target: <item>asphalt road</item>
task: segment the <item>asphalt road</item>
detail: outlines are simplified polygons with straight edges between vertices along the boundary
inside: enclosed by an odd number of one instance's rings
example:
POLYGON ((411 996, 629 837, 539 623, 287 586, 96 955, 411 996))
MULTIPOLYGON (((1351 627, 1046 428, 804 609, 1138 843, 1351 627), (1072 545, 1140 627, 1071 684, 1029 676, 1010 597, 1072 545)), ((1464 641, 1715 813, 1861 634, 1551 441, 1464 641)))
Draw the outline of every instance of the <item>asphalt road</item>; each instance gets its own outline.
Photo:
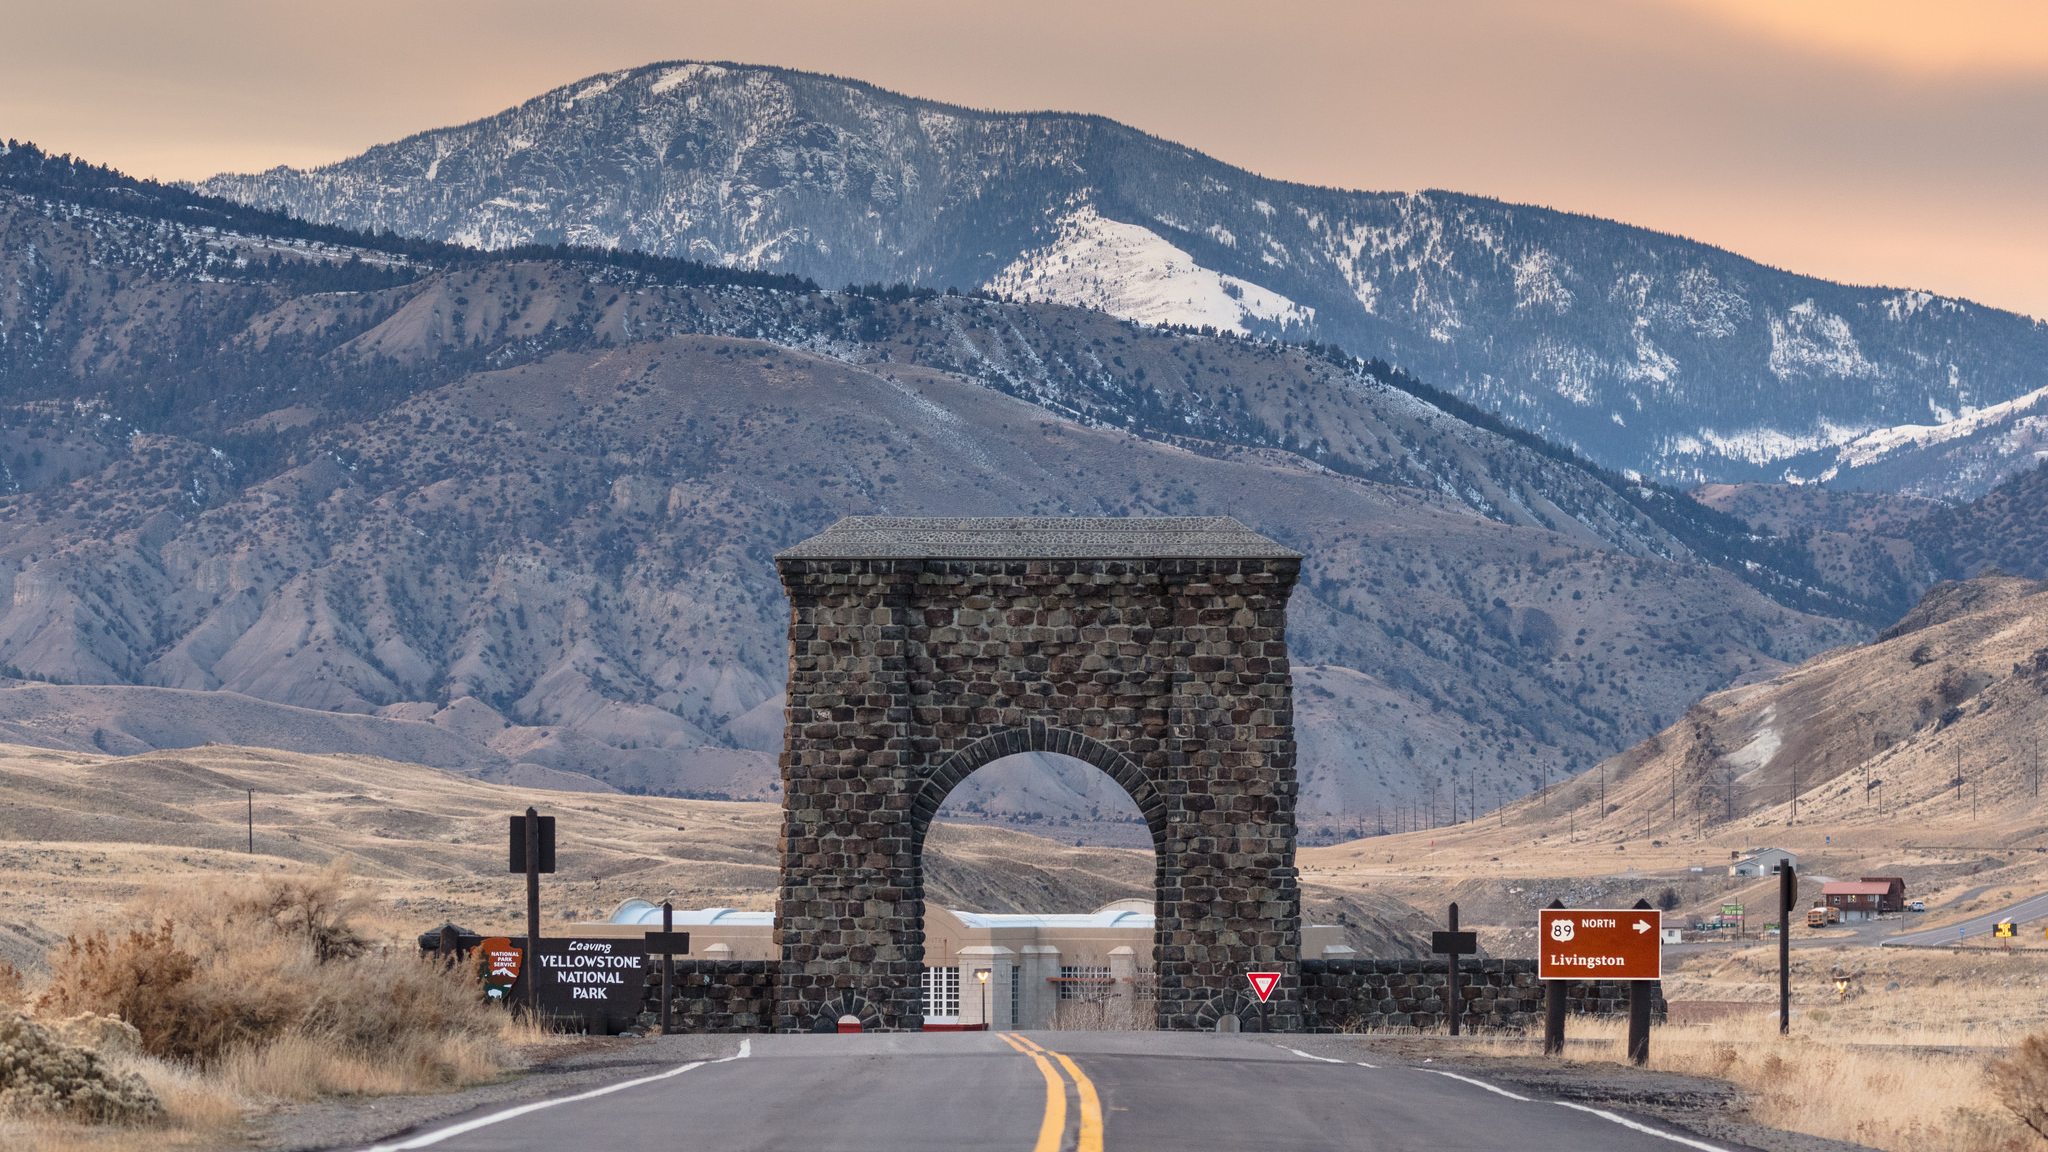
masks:
MULTIPOLYGON (((999 1149, 1027 1152, 1201 1152, 1208 1150, 1416 1152, 1674 1152, 1682 1148, 1717 1152, 1723 1145, 1671 1132, 1665 1125, 1570 1103, 1532 1099, 1481 1079, 1378 1058, 1377 1067, 1291 1050, 1305 1038, 1107 1032, 758 1036, 734 1043, 735 1056, 644 1074, 567 1097, 453 1120, 377 1146, 387 1152, 423 1148, 444 1152, 718 1149, 722 1152, 910 1152, 999 1149)), ((1363 1050, 1318 1043, 1322 1052, 1363 1050)))
POLYGON ((2048 894, 2042 894, 2019 902, 2006 908, 1942 927, 1885 938, 1879 945, 1937 945, 1951 943, 1959 939, 1991 936, 1993 925, 2008 918, 2018 925, 2048 917, 2048 894))

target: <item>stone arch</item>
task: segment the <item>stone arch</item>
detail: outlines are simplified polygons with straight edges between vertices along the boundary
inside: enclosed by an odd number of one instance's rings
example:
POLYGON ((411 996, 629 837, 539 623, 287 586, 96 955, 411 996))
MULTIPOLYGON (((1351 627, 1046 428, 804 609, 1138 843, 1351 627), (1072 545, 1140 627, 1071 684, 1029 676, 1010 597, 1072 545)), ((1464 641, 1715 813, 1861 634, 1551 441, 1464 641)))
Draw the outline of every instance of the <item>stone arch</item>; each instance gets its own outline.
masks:
POLYGON ((880 1014, 868 1000, 855 991, 847 990, 834 997, 830 997, 816 1005, 809 1031, 821 1033, 836 1033, 838 1020, 844 1015, 859 1018, 863 1032, 877 1031, 883 1026, 880 1014))
POLYGON ((1302 557, 1228 518, 935 520, 854 517, 775 558, 790 604, 790 666, 781 768, 784 815, 776 921, 778 1030, 806 1031, 824 1004, 856 990, 885 1030, 921 1027, 924 954, 921 846, 942 800, 970 772, 1001 756, 1036 750, 1071 755, 1104 771, 1133 797, 1155 839, 1155 956, 1159 1028, 1196 1028, 1204 1003, 1238 987, 1251 969, 1284 973, 1271 1013, 1275 1029, 1297 1028, 1300 900, 1294 857, 1295 746, 1285 613, 1302 557))
MULTIPOLYGON (((1192 1015, 1192 1027, 1198 1031, 1216 1031, 1220 1020, 1226 1016, 1236 1016, 1240 1023, 1240 1030, 1256 1030, 1260 1017, 1260 1004, 1250 993, 1232 988, 1203 1001, 1192 1015)), ((1276 989, 1275 996, 1279 996, 1281 990, 1276 989)))
POLYGON ((1164 848, 1167 833, 1166 802, 1138 764, 1115 749, 1080 732, 1071 731, 1035 719, 1024 725, 997 730, 955 751, 921 785, 912 804, 911 813, 915 845, 920 854, 931 823, 950 792, 975 771, 997 759, 1026 752, 1056 753, 1076 758, 1100 770, 1118 784, 1140 809, 1153 839, 1155 852, 1164 848))

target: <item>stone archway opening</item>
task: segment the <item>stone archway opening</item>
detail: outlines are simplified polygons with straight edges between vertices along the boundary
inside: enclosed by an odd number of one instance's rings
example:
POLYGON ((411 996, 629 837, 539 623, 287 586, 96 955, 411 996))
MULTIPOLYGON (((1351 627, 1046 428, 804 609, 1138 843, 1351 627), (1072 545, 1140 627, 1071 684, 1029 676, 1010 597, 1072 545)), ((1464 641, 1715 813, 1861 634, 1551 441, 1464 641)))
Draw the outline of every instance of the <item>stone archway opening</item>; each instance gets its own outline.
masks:
POLYGON ((777 906, 777 1028, 805 1031, 826 1005, 856 994, 886 1030, 922 1028, 928 916, 920 859, 933 817, 960 780, 1002 756, 1034 751, 1076 757, 1105 773, 1132 797, 1155 844, 1157 1026, 1194 1029, 1255 970, 1280 972, 1273 1026, 1299 1025, 1300 898, 1294 865, 1296 788, 1285 605, 1298 576, 1301 556, 1225 517, 1153 519, 848 519, 776 557, 790 605, 790 674, 783 757, 782 883, 777 906))
POLYGON ((1075 757, 1045 751, 999 757, 966 776, 941 803, 918 849, 918 871, 924 890, 924 1025, 925 1029, 1056 1030, 1150 1030, 1156 1025, 1158 852, 1136 801, 1107 773, 1075 757))

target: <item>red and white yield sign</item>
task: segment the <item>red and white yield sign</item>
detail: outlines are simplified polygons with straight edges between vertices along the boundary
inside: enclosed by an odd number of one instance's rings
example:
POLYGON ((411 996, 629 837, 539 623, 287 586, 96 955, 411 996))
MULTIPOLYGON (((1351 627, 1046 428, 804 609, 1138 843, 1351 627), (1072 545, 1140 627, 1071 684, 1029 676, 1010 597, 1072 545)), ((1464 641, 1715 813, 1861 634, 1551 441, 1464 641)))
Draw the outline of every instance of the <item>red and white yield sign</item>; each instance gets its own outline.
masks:
POLYGON ((1247 974, 1251 985, 1262 1004, 1267 1002, 1279 981, 1281 974, 1277 972, 1253 972, 1247 974))
POLYGON ((1629 909, 1548 909, 1540 911, 1539 952, 1539 979, 1661 980, 1661 917, 1658 912, 1629 909))

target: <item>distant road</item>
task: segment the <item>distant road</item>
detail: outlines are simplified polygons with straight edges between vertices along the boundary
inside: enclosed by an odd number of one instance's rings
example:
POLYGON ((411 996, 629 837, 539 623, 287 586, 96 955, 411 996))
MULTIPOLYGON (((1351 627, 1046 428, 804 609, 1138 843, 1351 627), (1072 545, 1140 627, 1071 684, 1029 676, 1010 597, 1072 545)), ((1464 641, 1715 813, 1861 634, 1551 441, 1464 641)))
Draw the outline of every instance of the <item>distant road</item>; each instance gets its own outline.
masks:
POLYGON ((1878 946, 1899 945, 1943 945, 1962 939, 1990 936, 1996 923, 2009 919, 2018 924, 2048 918, 2048 894, 2035 896, 2006 908, 1943 927, 1889 937, 1880 941, 1878 946))
POLYGON ((1667 1125, 1570 1101, 1531 1098, 1472 1074, 1447 1072, 1382 1056, 1328 1037, 1132 1032, 753 1035, 723 1060, 685 1064, 559 1099, 470 1115, 380 1144, 379 1152, 533 1152, 716 1149, 728 1152, 940 1152, 1205 1152, 1214 1148, 1266 1152, 1497 1150, 1507 1152, 1722 1152, 1728 1146, 1672 1131, 1667 1125))

